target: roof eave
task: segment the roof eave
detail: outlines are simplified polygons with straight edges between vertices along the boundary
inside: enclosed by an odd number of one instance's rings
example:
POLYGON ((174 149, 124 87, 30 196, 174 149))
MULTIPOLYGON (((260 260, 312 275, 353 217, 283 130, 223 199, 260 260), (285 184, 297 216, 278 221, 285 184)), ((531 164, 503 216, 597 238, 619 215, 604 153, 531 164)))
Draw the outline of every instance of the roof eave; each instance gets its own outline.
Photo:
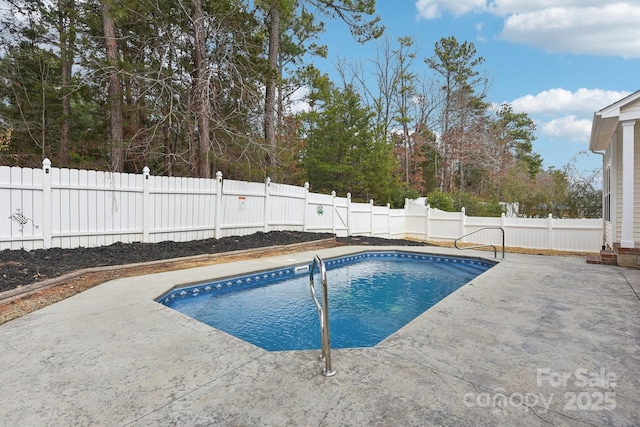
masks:
POLYGON ((601 112, 594 113, 589 148, 592 151, 605 150, 609 144, 612 136, 618 124, 618 117, 614 115, 603 119, 601 112))

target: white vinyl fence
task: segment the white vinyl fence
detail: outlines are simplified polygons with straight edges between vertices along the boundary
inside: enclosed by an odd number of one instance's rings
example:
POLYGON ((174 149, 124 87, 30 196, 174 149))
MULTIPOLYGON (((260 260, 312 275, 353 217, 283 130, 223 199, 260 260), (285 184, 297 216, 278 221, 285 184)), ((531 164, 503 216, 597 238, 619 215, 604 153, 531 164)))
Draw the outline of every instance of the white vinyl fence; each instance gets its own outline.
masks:
MULTIPOLYGON (((560 219, 486 218, 468 217, 463 213, 443 212, 408 199, 403 209, 392 209, 388 206, 352 202, 349 194, 344 197, 309 192, 308 185, 302 187, 273 183, 268 179, 263 183, 223 180, 220 171, 214 179, 151 176, 147 167, 142 174, 131 174, 52 168, 49 159, 44 160, 42 169, 34 169, 0 166, 0 249, 21 249, 94 247, 120 242, 136 242, 185 241, 284 230, 332 233, 340 237, 358 235, 392 238, 408 238, 433 241, 454 239, 481 228, 500 226, 505 230, 506 246, 586 252, 598 252, 602 243, 603 225, 600 219, 560 219)), ((501 234, 496 230, 483 230, 462 241, 482 244, 501 244, 501 234)))

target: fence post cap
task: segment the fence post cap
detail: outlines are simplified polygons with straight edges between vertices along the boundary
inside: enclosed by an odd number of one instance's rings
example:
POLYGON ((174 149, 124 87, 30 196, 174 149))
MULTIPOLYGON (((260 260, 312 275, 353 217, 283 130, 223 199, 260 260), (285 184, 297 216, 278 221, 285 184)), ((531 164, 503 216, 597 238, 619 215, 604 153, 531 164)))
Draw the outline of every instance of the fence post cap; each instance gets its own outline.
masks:
POLYGON ((44 169, 45 168, 50 168, 52 163, 51 162, 49 158, 45 158, 42 163, 44 169))
POLYGON ((150 173, 150 168, 147 166, 145 166, 142 171, 144 176, 145 174, 147 177, 150 173))
POLYGON ((336 191, 335 190, 331 192, 331 196, 333 197, 336 197, 336 191))
POLYGON ((351 194, 349 191, 347 194, 347 199, 351 199, 351 194))
POLYGON ((310 186, 309 182, 305 182, 304 184, 304 188, 307 190, 309 190, 309 186, 310 186))
POLYGON ((222 175, 223 176, 221 171, 216 172, 216 175, 215 175, 218 180, 222 179, 222 175))

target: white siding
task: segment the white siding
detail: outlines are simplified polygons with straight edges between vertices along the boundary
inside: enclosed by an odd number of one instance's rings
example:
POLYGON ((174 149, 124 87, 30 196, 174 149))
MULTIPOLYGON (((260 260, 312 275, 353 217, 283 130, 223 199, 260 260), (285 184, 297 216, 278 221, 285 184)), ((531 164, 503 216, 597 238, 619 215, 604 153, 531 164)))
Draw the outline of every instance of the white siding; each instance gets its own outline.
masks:
MULTIPOLYGON (((634 215, 633 228, 634 232, 633 237, 636 247, 640 247, 640 123, 636 122, 634 129, 634 173, 634 215)), ((640 102, 638 102, 634 105, 636 109, 640 110, 640 102)))
MULTIPOLYGON (((622 220, 622 197, 623 185, 622 181, 623 177, 622 164, 622 132, 620 131, 614 133, 614 142, 615 146, 613 154, 613 163, 615 167, 616 174, 615 179, 615 211, 612 205, 612 216, 615 212, 616 223, 615 234, 613 242, 620 242, 622 238, 622 232, 621 228, 622 220)), ((634 138, 635 144, 634 155, 634 216, 633 220, 634 238, 636 245, 640 245, 640 124, 636 123, 634 130, 634 138)), ((613 189, 612 190, 612 197, 614 196, 613 189)))

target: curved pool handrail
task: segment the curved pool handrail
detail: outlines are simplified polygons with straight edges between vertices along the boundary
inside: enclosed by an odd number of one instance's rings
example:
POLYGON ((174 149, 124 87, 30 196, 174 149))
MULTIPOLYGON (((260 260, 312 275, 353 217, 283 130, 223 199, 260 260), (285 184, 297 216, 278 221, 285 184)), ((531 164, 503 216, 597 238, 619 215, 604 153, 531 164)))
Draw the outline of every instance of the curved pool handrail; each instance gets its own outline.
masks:
POLYGON ((325 361, 325 367, 322 372, 324 376, 329 377, 335 375, 336 372, 331 368, 330 345, 329 325, 328 302, 327 287, 326 268, 324 263, 320 257, 316 255, 313 260, 310 270, 310 285, 311 295, 318 312, 320 323, 320 327, 322 346, 321 360, 325 361), (314 272, 318 265, 321 277, 322 293, 322 304, 321 306, 316 296, 314 280, 314 272))
MULTIPOLYGON (((324 263, 316 256, 313 261, 310 271, 310 288, 312 299, 317 309, 319 317, 320 323, 321 332, 321 336, 323 336, 324 326, 323 310, 317 298, 315 289, 314 280, 314 271, 317 264, 320 268, 320 273, 323 278, 323 271, 324 263)), ((321 358, 324 362, 324 347, 323 345, 321 358)))
POLYGON ((505 256, 505 233, 503 228, 498 226, 487 226, 475 230, 462 236, 461 236, 454 240, 454 247, 459 250, 466 250, 479 248, 486 247, 492 247, 494 251, 494 258, 497 258, 497 247, 492 244, 481 244, 472 246, 460 247, 458 245, 458 241, 464 238, 483 230, 490 229, 499 229, 502 233, 502 260, 505 256))

